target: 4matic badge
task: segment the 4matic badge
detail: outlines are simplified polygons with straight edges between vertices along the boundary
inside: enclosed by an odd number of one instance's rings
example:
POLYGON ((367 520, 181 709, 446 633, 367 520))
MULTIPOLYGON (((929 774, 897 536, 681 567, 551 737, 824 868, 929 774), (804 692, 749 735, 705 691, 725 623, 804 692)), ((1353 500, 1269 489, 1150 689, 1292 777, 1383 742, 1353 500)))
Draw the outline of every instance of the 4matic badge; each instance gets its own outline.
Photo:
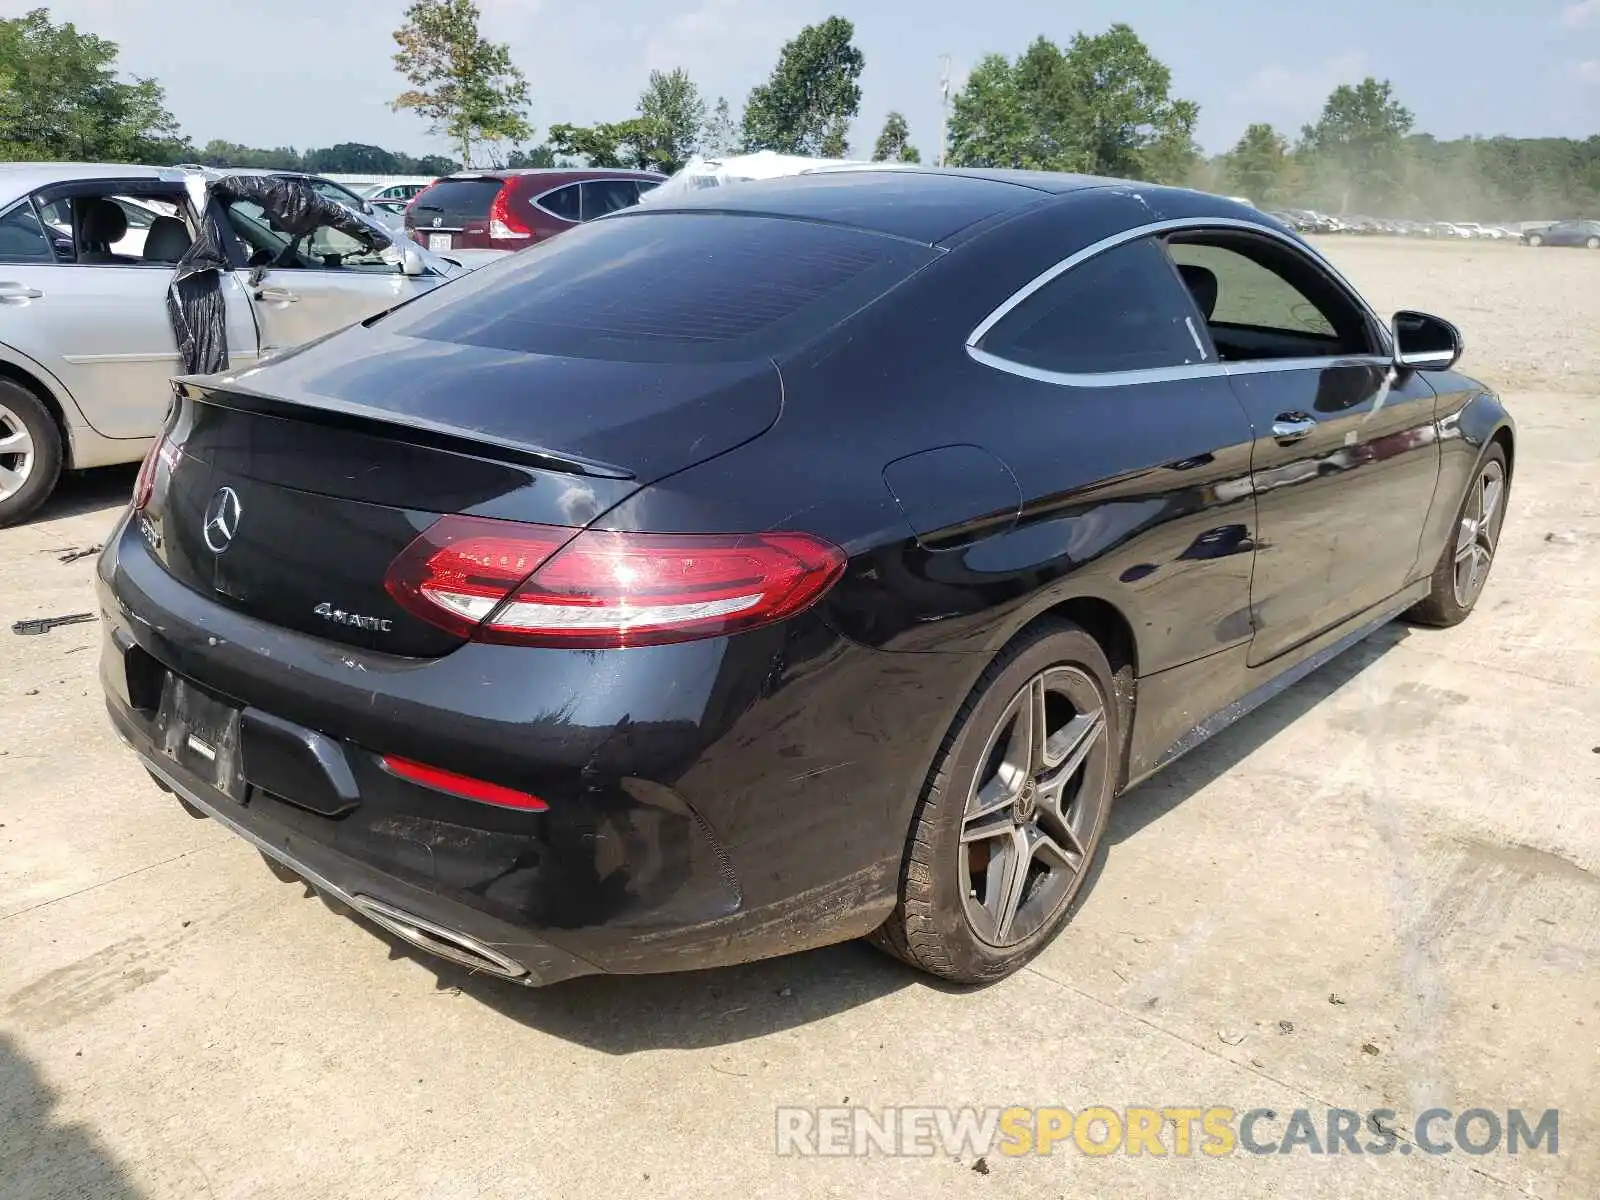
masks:
POLYGON ((322 602, 313 609, 315 615, 336 624, 377 632, 391 632, 394 624, 390 619, 352 613, 335 607, 330 602, 322 602))

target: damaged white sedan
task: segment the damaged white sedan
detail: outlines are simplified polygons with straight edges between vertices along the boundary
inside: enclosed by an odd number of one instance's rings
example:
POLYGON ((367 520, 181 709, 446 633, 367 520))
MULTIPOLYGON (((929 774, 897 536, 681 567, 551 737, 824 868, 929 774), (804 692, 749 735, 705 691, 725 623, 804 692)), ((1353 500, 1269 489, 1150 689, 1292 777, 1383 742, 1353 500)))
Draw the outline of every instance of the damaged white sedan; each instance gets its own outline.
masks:
POLYGON ((52 492, 61 471, 139 461, 158 429, 171 397, 170 378, 179 374, 241 368, 392 307, 465 272, 468 268, 396 238, 373 218, 327 198, 305 177, 113 165, 0 163, 0 526, 26 518, 52 492))

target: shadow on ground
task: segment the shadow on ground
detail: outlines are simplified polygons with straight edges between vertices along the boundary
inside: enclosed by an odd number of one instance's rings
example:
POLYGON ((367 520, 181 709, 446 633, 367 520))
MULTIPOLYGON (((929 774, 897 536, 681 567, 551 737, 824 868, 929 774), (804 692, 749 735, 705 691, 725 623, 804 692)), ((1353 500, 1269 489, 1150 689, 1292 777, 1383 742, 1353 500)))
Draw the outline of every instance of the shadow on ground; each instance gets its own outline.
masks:
POLYGON ((0 1198, 67 1197, 91 1197, 98 1200, 138 1197, 139 1193, 91 1131, 80 1126, 60 1123, 52 1117, 57 1097, 7 1035, 0 1032, 0 1198))
MULTIPOLYGON (((434 971, 441 989, 456 988, 510 1018, 552 1035, 615 1055, 665 1048, 698 1049, 727 1045, 809 1024, 851 1010, 912 985, 934 990, 956 1005, 981 990, 944 984, 898 963, 860 941, 736 967, 663 975, 586 977, 542 989, 529 989, 440 962, 379 930, 372 930, 390 944, 393 957, 413 957, 434 971)), ((1284 692, 1120 799, 1078 904, 1088 902, 1109 853, 1225 773, 1370 666, 1408 636, 1405 627, 1391 624, 1284 692)))
POLYGON ((71 517, 104 508, 109 505, 120 505, 130 498, 138 469, 137 463, 63 474, 56 489, 29 521, 38 522, 71 517))

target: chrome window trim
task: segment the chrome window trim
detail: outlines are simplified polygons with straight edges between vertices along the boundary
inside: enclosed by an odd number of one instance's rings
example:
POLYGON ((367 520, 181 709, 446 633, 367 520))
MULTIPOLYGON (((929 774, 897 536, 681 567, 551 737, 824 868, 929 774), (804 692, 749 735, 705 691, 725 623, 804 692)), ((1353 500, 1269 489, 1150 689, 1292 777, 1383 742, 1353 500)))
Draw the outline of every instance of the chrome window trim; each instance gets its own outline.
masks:
POLYGON ((1114 387, 1226 376, 1225 365, 1215 362, 1201 362, 1162 367, 1091 373, 1062 373, 1033 367, 994 355, 970 344, 966 352, 974 361, 997 370, 1035 381, 1073 387, 1114 387))
POLYGON ((1069 386, 1115 386, 1271 371, 1317 369, 1340 363, 1389 363, 1392 352, 1387 324, 1383 322, 1358 290, 1319 251, 1287 233, 1264 224, 1229 217, 1193 217, 1162 220, 1126 229, 1090 244, 1052 266, 1007 298, 975 327, 966 340, 967 355, 983 365, 1026 378, 1069 386), (978 343, 1006 316, 1046 285, 1087 260, 1131 241, 1183 231, 1203 232, 1210 229, 1236 230, 1271 238, 1302 254, 1331 277, 1379 332, 1380 353, 1261 360, 1239 363, 1202 362, 1127 371, 1069 373, 1048 371, 1008 360, 981 349, 978 343))
POLYGON ((575 225, 581 222, 582 209, 581 204, 581 180, 563 183, 547 189, 532 198, 529 203, 552 218, 565 223, 575 225), (579 190, 579 204, 580 220, 574 220, 563 216, 546 207, 542 202, 545 198, 569 187, 579 190))

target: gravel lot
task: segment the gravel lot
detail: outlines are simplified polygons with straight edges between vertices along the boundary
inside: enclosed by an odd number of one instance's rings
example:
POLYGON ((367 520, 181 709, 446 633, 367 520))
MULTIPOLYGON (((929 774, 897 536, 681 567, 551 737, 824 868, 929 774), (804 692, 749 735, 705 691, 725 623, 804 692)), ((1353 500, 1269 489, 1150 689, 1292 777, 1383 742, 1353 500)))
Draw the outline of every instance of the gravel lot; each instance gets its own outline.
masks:
MULTIPOLYGON (((0 1196, 436 1197, 651 1196, 1468 1196, 1600 1194, 1600 438, 1600 253, 1333 238, 1325 249, 1383 310, 1414 305, 1458 320, 1470 346, 1465 366, 1503 389, 1520 423, 1518 466, 1499 562, 1475 618, 1454 632, 1388 628, 1121 801, 1103 870, 1074 924, 1029 970, 984 992, 941 990, 858 944, 732 970, 646 979, 587 979, 536 993, 473 978, 406 953, 271 876, 252 849, 160 794, 110 732, 99 699, 93 624, 21 639, 0 628, 0 1196), (799 1159, 774 1156, 774 1106, 846 1104, 1266 1107, 1395 1109, 1402 1131, 1425 1108, 1560 1109, 1560 1154, 1090 1158, 1068 1147, 1049 1157, 969 1157, 799 1159)), ((0 619, 91 609, 91 559, 61 564, 59 553, 99 542, 127 492, 131 470, 71 481, 37 522, 0 533, 0 619)))

